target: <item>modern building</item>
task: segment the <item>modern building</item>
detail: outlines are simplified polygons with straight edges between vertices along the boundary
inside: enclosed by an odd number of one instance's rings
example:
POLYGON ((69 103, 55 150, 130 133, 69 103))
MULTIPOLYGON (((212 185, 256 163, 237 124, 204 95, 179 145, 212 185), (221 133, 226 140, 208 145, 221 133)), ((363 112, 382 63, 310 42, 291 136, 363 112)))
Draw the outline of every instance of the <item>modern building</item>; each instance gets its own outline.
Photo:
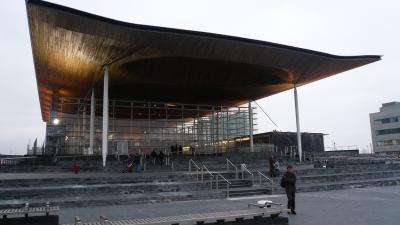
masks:
POLYGON ((373 146, 373 150, 375 153, 379 153, 383 152, 387 153, 394 152, 400 153, 400 102, 390 102, 388 103, 384 103, 380 108, 379 112, 373 113, 370 114, 370 120, 372 139, 373 146))
MULTIPOLYGON (((297 132, 265 132, 267 133, 254 134, 254 144, 264 143, 271 144, 277 147, 278 150, 293 149, 297 152, 297 132)), ((324 133, 315 133, 301 132, 301 138, 302 148, 304 152, 314 153, 317 152, 324 152, 324 133)))
POLYGON ((117 151, 148 151, 152 149, 169 149, 171 145, 191 146, 202 152, 236 151, 226 147, 226 143, 236 137, 249 136, 250 145, 247 151, 253 151, 254 115, 252 101, 294 88, 296 101, 297 137, 299 145, 301 141, 298 113, 296 88, 321 79, 380 60, 380 56, 374 55, 352 56, 339 56, 311 50, 262 41, 217 34, 159 27, 127 23, 110 19, 62 6, 38 0, 26 0, 27 12, 42 118, 47 123, 45 154, 102 154, 104 166, 107 155, 117 151))
MULTIPOLYGON (((253 135, 253 140, 254 146, 258 151, 271 150, 276 151, 297 152, 297 132, 283 132, 273 131, 271 132, 259 133, 253 135)), ((324 133, 315 133, 301 132, 301 140, 303 152, 310 153, 320 153, 324 152, 324 133)), ((235 140, 241 140, 241 142, 235 141, 236 146, 237 145, 241 144, 241 146, 249 146, 249 136, 245 136, 235 140)))

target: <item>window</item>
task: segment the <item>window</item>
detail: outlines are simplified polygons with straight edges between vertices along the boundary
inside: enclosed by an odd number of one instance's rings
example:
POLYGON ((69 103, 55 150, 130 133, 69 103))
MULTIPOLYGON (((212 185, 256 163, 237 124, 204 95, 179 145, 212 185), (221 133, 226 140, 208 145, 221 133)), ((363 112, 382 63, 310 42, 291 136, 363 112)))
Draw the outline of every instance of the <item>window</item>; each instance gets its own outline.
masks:
POLYGON ((379 147, 385 146, 400 145, 400 139, 397 139, 393 140, 388 140, 378 141, 376 142, 379 147))
POLYGON ((391 134, 400 133, 400 128, 392 128, 392 129, 376 130, 376 135, 384 135, 391 134))
POLYGON ((400 120, 400 116, 396 116, 396 117, 385 118, 381 119, 376 119, 375 122, 378 123, 383 124, 392 123, 399 122, 400 120))

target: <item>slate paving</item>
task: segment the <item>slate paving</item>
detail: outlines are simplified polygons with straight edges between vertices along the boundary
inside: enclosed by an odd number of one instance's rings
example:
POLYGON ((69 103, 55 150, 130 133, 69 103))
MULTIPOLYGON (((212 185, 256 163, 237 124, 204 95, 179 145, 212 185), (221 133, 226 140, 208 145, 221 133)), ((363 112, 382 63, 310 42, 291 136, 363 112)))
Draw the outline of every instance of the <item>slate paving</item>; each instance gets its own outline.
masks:
MULTIPOLYGON (((386 225, 400 225, 400 216, 399 212, 400 204, 400 188, 396 186, 384 187, 362 188, 320 192, 298 193, 297 198, 297 215, 284 215, 289 217, 289 225, 375 225, 379 224, 386 225)), ((204 213, 231 210, 248 209, 247 204, 255 202, 259 199, 266 199, 265 195, 264 197, 239 198, 211 200, 188 201, 165 203, 158 203, 134 205, 99 206, 61 209, 60 213, 60 223, 72 223, 74 217, 78 216, 84 221, 97 221, 102 214, 110 219, 118 220, 116 219, 141 218, 178 215, 196 213, 204 213)), ((281 202, 285 202, 286 198, 282 195, 275 195, 268 198, 274 201, 281 202)))

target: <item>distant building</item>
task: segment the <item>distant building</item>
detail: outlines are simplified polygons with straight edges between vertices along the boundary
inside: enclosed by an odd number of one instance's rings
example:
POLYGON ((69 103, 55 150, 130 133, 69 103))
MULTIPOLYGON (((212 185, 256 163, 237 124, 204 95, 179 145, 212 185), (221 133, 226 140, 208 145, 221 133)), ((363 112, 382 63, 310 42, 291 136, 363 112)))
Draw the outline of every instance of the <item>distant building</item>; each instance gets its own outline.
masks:
POLYGON ((388 102, 390 103, 385 103, 380 107, 380 111, 375 113, 371 113, 370 116, 371 132, 372 136, 373 150, 375 153, 386 152, 386 153, 393 152, 400 152, 400 102, 388 102))
MULTIPOLYGON (((275 147, 279 151, 292 150, 297 152, 297 132, 280 132, 274 131, 272 132, 268 132, 256 134, 253 136, 255 146, 262 145, 271 145, 275 147)), ((302 149, 306 152, 311 153, 323 153, 325 148, 324 147, 324 140, 323 136, 326 134, 320 133, 314 133, 302 132, 301 135, 302 145, 302 149)), ((241 144, 248 145, 248 139, 247 139, 241 144)))

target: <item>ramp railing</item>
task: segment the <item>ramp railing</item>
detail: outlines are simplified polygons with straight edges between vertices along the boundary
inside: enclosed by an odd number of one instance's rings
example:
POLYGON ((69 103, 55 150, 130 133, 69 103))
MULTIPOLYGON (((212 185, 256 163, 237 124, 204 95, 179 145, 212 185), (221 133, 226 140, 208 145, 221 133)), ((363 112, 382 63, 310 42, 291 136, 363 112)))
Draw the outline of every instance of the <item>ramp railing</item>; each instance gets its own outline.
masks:
POLYGON ((204 171, 208 174, 210 175, 210 188, 212 191, 213 186, 211 185, 213 185, 213 181, 214 177, 213 173, 209 171, 207 167, 203 164, 202 163, 201 172, 201 182, 205 181, 204 180, 204 171))
POLYGON ((273 194, 274 182, 271 178, 267 177, 266 175, 261 172, 257 170, 256 171, 256 172, 259 177, 259 185, 262 186, 264 185, 262 181, 263 181, 263 180, 267 182, 265 183, 269 183, 271 188, 271 194, 273 194))
POLYGON ((251 177, 252 185, 254 185, 254 174, 248 169, 246 164, 242 163, 244 164, 241 164, 241 170, 242 180, 245 179, 245 173, 249 174, 251 177))
POLYGON ((235 179, 238 179, 238 169, 236 165, 230 161, 227 157, 226 159, 226 170, 229 171, 230 166, 234 168, 235 170, 235 179))
POLYGON ((189 164, 188 168, 189 172, 192 172, 192 164, 196 169, 196 178, 198 182, 199 180, 199 172, 201 169, 196 162, 192 159, 189 160, 189 164))
POLYGON ((220 186, 219 182, 220 182, 222 178, 222 181, 226 183, 226 193, 228 198, 229 196, 229 187, 231 184, 231 182, 224 177, 221 173, 216 173, 216 191, 219 191, 219 184, 220 186))

